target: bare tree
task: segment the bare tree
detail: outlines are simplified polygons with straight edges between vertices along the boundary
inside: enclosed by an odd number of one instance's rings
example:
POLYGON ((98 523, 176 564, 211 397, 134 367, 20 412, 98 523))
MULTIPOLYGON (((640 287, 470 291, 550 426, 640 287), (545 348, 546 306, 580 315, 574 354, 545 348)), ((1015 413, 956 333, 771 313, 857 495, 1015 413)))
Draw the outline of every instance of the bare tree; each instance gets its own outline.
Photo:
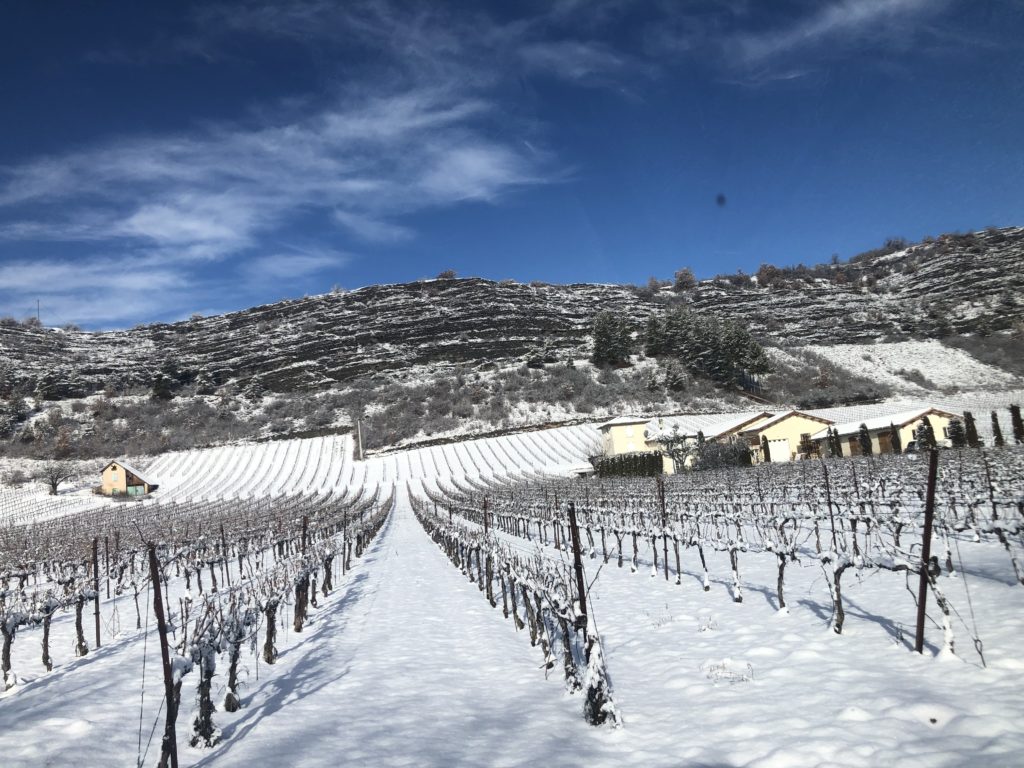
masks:
POLYGON ((50 495, 57 495, 59 484, 70 480, 75 474, 74 466, 68 462, 62 461, 48 461, 43 466, 35 475, 36 479, 48 485, 50 490, 50 495))

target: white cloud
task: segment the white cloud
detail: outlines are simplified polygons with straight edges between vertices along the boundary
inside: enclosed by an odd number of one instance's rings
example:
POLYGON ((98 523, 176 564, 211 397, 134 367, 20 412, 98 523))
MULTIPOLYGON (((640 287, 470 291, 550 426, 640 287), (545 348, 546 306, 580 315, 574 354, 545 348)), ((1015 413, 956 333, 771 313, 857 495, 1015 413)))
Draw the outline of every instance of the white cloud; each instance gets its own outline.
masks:
POLYGON ((332 269, 340 269, 350 260, 347 254, 332 252, 288 252, 258 257, 246 263, 244 271, 252 281, 261 284, 268 280, 277 281, 297 280, 332 269))
POLYGON ((597 42, 586 42, 574 40, 556 40, 532 43, 525 45, 518 50, 518 56, 529 71, 545 73, 570 81, 586 81, 623 70, 631 64, 623 54, 617 53, 605 45, 597 42))
POLYGON ((893 32, 892 25, 898 23, 902 32, 904 23, 924 12, 932 11, 945 6, 944 0, 839 0, 820 6, 811 14, 789 25, 762 32, 741 34, 732 39, 731 46, 745 63, 756 63, 798 49, 830 42, 862 42, 864 35, 879 33, 887 37, 893 32))
POLYGON ((414 232, 409 228, 380 219, 351 211, 336 210, 333 214, 334 218, 343 226, 359 238, 368 242, 389 243, 394 243, 408 240, 414 238, 414 232))

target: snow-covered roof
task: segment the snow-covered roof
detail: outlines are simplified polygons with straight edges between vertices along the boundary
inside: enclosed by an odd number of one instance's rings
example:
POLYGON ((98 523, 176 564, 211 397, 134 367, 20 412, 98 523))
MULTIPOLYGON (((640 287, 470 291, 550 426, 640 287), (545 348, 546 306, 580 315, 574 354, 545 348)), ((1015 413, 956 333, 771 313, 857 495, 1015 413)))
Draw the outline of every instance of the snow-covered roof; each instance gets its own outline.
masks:
POLYGON ((108 464, 104 466, 104 470, 113 464, 116 464, 121 467, 127 472, 130 473, 147 484, 151 484, 145 477, 142 472, 142 471, 125 461, 119 459, 108 462, 108 464))
MULTIPOLYGON (((886 429, 893 425, 900 428, 919 420, 925 415, 934 413, 956 419, 957 415, 931 406, 921 408, 895 413, 858 421, 852 421, 837 425, 834 428, 840 436, 858 433, 862 424, 871 432, 886 429)), ((827 435, 827 428, 812 435, 812 440, 824 439, 827 435)))
POLYGON ((784 420, 794 416, 798 416, 824 423, 831 424, 831 420, 802 411, 793 410, 773 415, 762 421, 755 422, 741 432, 759 432, 784 420))
POLYGON ((770 415, 768 411, 758 411, 733 414, 698 414, 668 418, 658 421, 656 426, 649 431, 648 435, 649 439, 654 439, 663 434, 671 434, 676 430, 685 437, 696 437, 699 431, 708 439, 713 439, 733 431, 752 422, 766 417, 770 415))
POLYGON ((626 416, 619 416, 598 425, 597 429, 602 430, 614 426, 636 424, 645 424, 652 420, 649 418, 642 418, 626 416))

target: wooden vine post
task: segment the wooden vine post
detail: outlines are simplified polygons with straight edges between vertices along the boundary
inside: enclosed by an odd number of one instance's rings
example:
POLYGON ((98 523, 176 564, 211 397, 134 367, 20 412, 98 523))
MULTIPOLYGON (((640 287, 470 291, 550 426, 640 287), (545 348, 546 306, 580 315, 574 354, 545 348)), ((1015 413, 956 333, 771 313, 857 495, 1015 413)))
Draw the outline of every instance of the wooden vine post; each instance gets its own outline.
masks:
POLYGON ((577 590, 580 607, 580 620, 584 630, 587 625, 586 587, 584 578, 580 540, 574 501, 568 503, 568 513, 570 528, 571 542, 573 550, 574 566, 577 590))
POLYGON ((926 496, 924 525, 918 598, 918 608, 916 629, 915 650, 919 653, 923 653, 928 579, 928 570, 930 566, 931 543, 934 513, 934 507, 938 460, 938 449, 932 448, 929 452, 929 465, 926 496))
POLYGON ((669 579, 668 546, 668 523, 666 505, 664 481, 664 475, 658 475, 656 479, 658 493, 661 513, 661 517, 663 544, 664 577, 667 582, 669 579))
POLYGON ((98 537, 94 537, 92 549, 93 572, 94 608, 95 630, 95 645, 98 650, 101 646, 100 603, 99 577, 98 562, 98 537))
POLYGON ((160 584, 160 573, 155 544, 149 543, 148 548, 151 580, 154 592, 153 606, 156 618, 161 652, 167 712, 165 728, 161 744, 160 768, 165 768, 169 765, 173 768, 178 768, 175 723, 178 705, 170 659, 170 653, 167 640, 167 630, 160 584))

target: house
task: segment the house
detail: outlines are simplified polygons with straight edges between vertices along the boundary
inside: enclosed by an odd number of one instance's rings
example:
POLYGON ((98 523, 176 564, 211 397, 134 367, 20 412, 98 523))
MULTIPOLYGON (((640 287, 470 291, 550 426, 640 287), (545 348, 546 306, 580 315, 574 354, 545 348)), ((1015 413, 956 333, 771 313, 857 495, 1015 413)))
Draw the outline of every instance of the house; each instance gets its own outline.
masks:
MULTIPOLYGON (((894 453, 890 434, 894 428, 898 431, 901 450, 905 449, 910 442, 915 440, 914 433, 924 417, 928 417, 937 441, 941 444, 948 439, 948 426, 951 420, 960 418, 958 415, 932 407, 928 406, 917 409, 881 416, 861 421, 853 421, 837 425, 833 428, 839 433, 843 456, 857 456, 862 454, 860 439, 860 429, 862 424, 866 427, 871 440, 872 454, 894 453)), ((829 455, 829 450, 827 445, 828 433, 827 427, 810 436, 820 447, 821 455, 829 455)))
POLYGON ((652 450, 647 444, 645 427, 652 419, 621 416, 612 419, 598 426, 602 439, 602 453, 606 457, 636 452, 652 450))
POLYGON ((833 424, 831 420, 800 411, 792 410, 782 413, 776 414, 757 420, 738 430, 735 434, 737 438, 746 442, 750 447, 753 460, 757 463, 764 462, 788 462, 808 455, 808 448, 813 446, 813 435, 833 424))
POLYGON ((112 496, 121 495, 135 496, 147 494, 157 489, 157 485, 146 480, 140 471, 126 462, 119 460, 109 462, 103 469, 101 476, 101 490, 103 494, 112 496))
MULTIPOLYGON (((725 417, 721 414, 690 415, 657 420, 651 423, 647 431, 647 445, 650 450, 663 451, 662 435, 680 436, 688 446, 696 446, 702 436, 706 442, 724 442, 734 438, 740 429, 771 415, 768 411, 737 413, 725 417)), ((676 468, 671 458, 664 456, 664 473, 673 474, 676 468)), ((695 457, 691 454, 686 457, 684 464, 687 468, 692 465, 695 457)))

